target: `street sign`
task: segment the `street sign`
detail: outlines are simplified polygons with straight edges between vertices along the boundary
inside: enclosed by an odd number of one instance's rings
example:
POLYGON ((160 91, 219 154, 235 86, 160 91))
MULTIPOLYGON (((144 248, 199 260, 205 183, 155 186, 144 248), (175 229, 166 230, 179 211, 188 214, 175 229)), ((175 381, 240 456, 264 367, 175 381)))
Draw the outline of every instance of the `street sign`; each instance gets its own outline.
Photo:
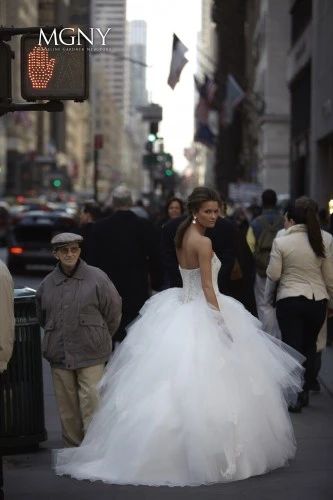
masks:
POLYGON ((67 45, 56 45, 52 39, 47 46, 45 42, 39 45, 39 35, 22 35, 21 42, 21 92, 23 99, 30 101, 51 99, 52 100, 67 100, 82 101, 88 99, 88 82, 89 78, 88 65, 88 53, 86 44, 66 46, 67 45))

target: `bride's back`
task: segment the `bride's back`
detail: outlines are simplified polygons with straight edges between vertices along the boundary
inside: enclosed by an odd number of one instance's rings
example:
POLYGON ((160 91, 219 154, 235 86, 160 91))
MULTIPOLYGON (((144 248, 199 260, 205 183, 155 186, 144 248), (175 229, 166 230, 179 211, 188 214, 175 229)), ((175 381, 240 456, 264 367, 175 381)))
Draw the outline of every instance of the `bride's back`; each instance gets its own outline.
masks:
POLYGON ((196 269, 200 267, 199 264, 198 249, 199 251, 200 244, 205 237, 192 230, 191 225, 186 231, 183 238, 181 248, 176 250, 178 262, 180 267, 184 269, 196 269))

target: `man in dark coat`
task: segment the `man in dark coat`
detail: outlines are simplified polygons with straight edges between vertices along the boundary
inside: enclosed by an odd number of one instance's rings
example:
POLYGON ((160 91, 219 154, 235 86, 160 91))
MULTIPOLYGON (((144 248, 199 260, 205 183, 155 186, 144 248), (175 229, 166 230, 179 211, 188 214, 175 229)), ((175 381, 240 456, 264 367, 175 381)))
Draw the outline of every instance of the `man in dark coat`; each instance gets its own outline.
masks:
POLYGON ((135 319, 144 303, 149 298, 151 290, 160 290, 162 285, 162 275, 157 234, 149 221, 139 217, 130 210, 132 204, 131 193, 126 187, 120 186, 113 191, 113 204, 114 214, 96 222, 91 233, 92 240, 94 247, 94 254, 87 263, 102 269, 111 279, 122 298, 123 307, 122 314, 122 320, 118 330, 114 337, 114 341, 122 341, 126 335, 126 326, 135 319))
POLYGON ((94 250, 95 246, 94 245, 93 238, 91 238, 91 233, 93 229, 95 222, 101 218, 102 214, 100 206, 95 202, 86 202, 83 206, 80 215, 80 223, 79 232, 83 238, 83 241, 81 245, 81 251, 80 258, 88 262, 93 258, 94 250))
MULTIPOLYGON (((214 252, 220 260, 222 264, 218 279, 218 285, 221 293, 229 294, 230 280, 230 276, 235 260, 235 227, 231 222, 219 216, 214 228, 207 229, 205 235, 211 239, 214 252)), ((186 217, 182 216, 169 222, 162 228, 161 237, 161 253, 164 272, 164 288, 177 287, 182 287, 182 282, 177 259, 174 240, 179 225, 186 217)))

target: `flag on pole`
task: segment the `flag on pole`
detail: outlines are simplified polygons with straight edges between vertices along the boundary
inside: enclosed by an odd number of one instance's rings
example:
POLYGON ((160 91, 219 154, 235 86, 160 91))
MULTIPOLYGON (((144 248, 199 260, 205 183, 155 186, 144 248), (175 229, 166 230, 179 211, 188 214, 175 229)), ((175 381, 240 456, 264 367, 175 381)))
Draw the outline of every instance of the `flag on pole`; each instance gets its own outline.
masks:
POLYGON ((199 94, 199 99, 195 111, 196 125, 196 129, 194 138, 195 142, 199 142, 202 143, 208 147, 214 146, 215 142, 215 135, 211 128, 209 119, 214 106, 215 97, 217 89, 216 83, 206 75, 203 84, 195 77, 194 78, 196 87, 199 94))
POLYGON ((185 46, 175 34, 173 34, 173 42, 171 63, 170 67, 170 71, 168 79, 168 85, 173 89, 174 89, 179 80, 181 72, 185 65, 188 61, 184 54, 188 51, 187 47, 185 46))
POLYGON ((204 98, 209 106, 209 108, 213 109, 214 107, 214 102, 217 90, 217 86, 215 82, 209 77, 206 75, 203 83, 200 82, 196 76, 194 76, 195 85, 200 97, 200 98, 204 98))
POLYGON ((224 126, 231 124, 233 120, 234 111, 235 109, 245 97, 245 93, 231 74, 228 74, 227 80, 226 97, 223 105, 222 116, 222 122, 224 126))

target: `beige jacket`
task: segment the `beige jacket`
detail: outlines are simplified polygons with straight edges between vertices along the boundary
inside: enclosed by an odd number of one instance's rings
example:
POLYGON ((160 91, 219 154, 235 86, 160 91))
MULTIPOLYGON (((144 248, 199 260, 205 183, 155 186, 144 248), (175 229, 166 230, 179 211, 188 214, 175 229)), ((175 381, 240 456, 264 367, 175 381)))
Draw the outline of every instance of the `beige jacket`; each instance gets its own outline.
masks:
POLYGON ((321 259, 315 255, 309 243, 306 226, 302 224, 297 224, 286 231, 283 237, 276 238, 273 243, 269 264, 267 270, 267 276, 273 281, 279 281, 277 296, 277 300, 302 295, 309 299, 313 298, 316 300, 329 299, 330 303, 330 307, 333 306, 333 238, 329 233, 322 231, 326 257, 321 259))
POLYGON ((12 354, 14 340, 15 326, 14 305, 13 282, 12 278, 5 264, 0 259, 0 374, 6 369, 12 354))
POLYGON ((115 333, 119 325, 121 318, 122 301, 116 289, 106 274, 98 268, 88 265, 81 259, 80 263, 73 276, 68 277, 61 272, 59 265, 43 280, 37 292, 36 299, 39 322, 44 329, 44 336, 42 346, 43 355, 50 362, 52 366, 72 370, 104 363, 108 360, 112 350, 111 336, 115 333))

